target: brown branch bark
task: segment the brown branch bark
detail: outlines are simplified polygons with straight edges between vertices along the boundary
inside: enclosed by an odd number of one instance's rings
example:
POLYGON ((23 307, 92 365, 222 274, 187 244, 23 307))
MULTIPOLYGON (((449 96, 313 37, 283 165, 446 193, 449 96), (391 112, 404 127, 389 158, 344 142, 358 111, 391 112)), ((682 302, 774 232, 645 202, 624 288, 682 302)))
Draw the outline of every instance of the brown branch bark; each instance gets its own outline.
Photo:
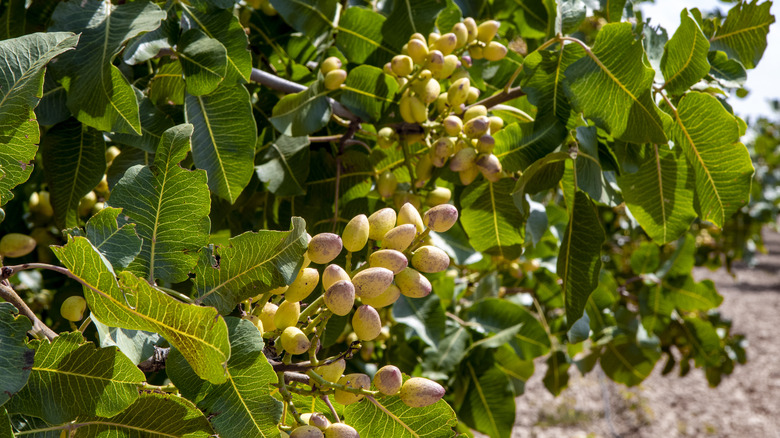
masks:
MULTIPOLYGON (((45 336, 50 341, 57 337, 59 335, 43 323, 19 296, 6 280, 2 280, 0 283, 0 298, 14 305, 20 313, 30 319, 33 325, 31 332, 37 334, 39 333, 45 336)), ((5 267, 3 273, 5 275, 5 267)))

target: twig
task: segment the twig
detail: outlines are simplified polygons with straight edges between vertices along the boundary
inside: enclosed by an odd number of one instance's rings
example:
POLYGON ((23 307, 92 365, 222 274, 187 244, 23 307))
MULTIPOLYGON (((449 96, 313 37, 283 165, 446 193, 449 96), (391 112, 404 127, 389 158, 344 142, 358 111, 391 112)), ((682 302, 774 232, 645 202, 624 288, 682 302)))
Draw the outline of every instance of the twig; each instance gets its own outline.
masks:
POLYGON ((330 401, 328 395, 326 394, 327 395, 322 395, 321 398, 326 405, 327 405, 331 412, 334 418, 334 421, 338 423, 341 422, 337 413, 334 407, 330 401))
POLYGON ((499 93, 495 94, 473 104, 466 108, 470 108, 476 105, 482 105, 489 109, 497 105, 525 95, 525 93, 520 86, 512 88, 508 90, 503 90, 499 93))
MULTIPOLYGON (((31 332, 34 334, 42 334, 50 341, 57 337, 59 335, 43 323, 19 296, 16 292, 4 278, 0 283, 0 297, 6 301, 14 305, 20 313, 30 319, 33 325, 31 332)), ((7 267, 3 267, 3 275, 4 277, 7 267)))

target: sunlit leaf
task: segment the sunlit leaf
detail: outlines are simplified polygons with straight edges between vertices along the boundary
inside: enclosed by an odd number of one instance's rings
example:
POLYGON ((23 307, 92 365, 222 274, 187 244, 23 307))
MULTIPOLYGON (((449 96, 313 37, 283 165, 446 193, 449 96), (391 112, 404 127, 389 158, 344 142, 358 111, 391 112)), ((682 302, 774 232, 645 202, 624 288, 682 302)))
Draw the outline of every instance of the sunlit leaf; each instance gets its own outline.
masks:
POLYGON ((90 218, 86 225, 86 236, 92 244, 108 261, 115 268, 123 269, 128 266, 139 253, 142 245, 142 241, 135 232, 136 225, 127 221, 128 217, 121 213, 121 209, 106 207, 97 214, 90 218))
POLYGON ((350 71, 343 87, 340 102, 364 120, 375 122, 380 120, 387 112, 393 102, 393 98, 398 90, 397 81, 378 68, 366 65, 362 65, 350 71))
POLYGON ((731 58, 737 59, 748 69, 754 68, 762 57, 767 45, 767 35, 770 24, 775 23, 775 18, 770 13, 772 2, 768 1, 758 4, 758 0, 750 2, 740 2, 730 9, 725 20, 710 40, 712 49, 723 51, 731 58))
POLYGON ((503 179, 496 183, 485 180, 476 181, 464 189, 460 202, 462 210, 460 220, 472 246, 475 250, 501 256, 507 259, 514 259, 522 253, 522 245, 524 241, 524 232, 522 216, 514 205, 510 195, 514 187, 514 182, 510 179, 503 179))
POLYGON ((361 437, 365 437, 422 438, 440 438, 451 437, 455 435, 453 428, 457 423, 455 414, 447 403, 441 400, 430 406, 423 408, 414 408, 406 405, 396 396, 371 400, 367 400, 349 405, 344 410, 344 421, 355 428, 361 437))
POLYGON ((224 46, 217 40, 209 37, 198 29, 190 29, 182 34, 178 42, 178 54, 182 67, 186 85, 187 93, 197 96, 210 93, 216 89, 225 77, 227 69, 227 52, 224 46))
MULTIPOLYGON (((435 18, 446 6, 444 1, 438 0, 401 0, 393 2, 392 10, 390 14, 382 27, 382 33, 385 39, 393 47, 400 47, 404 45, 412 34, 417 32, 427 36, 433 30, 435 22, 435 18)), ((449 29, 441 31, 446 33, 449 29)))
POLYGON ((351 7, 346 10, 340 19, 337 30, 336 45, 344 54, 350 62, 359 64, 366 63, 373 65, 383 65, 399 52, 388 46, 384 40, 381 30, 386 20, 384 16, 371 10, 358 7, 351 7))
POLYGON ((705 76, 710 68, 707 58, 709 43, 692 15, 685 8, 681 14, 681 25, 666 45, 660 65, 666 81, 663 88, 670 94, 681 94, 705 76))

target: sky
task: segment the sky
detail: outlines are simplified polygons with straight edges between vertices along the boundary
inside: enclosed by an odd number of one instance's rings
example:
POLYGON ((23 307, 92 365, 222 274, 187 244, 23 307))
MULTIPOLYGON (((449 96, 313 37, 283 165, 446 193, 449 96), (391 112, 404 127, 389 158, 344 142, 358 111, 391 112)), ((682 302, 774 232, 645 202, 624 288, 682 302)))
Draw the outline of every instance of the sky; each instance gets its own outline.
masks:
MULTIPOLYGON (((747 72, 747 80, 744 86, 749 92, 747 97, 740 99, 734 94, 729 98, 729 102, 733 107, 736 114, 743 118, 754 120, 762 115, 775 120, 778 116, 772 113, 768 100, 772 98, 780 99, 780 25, 776 22, 770 26, 767 48, 761 60, 756 68, 747 72)), ((703 13, 719 8, 725 17, 727 11, 734 5, 712 0, 656 0, 656 3, 642 3, 641 8, 646 19, 650 18, 651 24, 663 26, 667 31, 670 38, 680 23, 680 11, 684 8, 699 8, 703 13)), ((771 7, 770 12, 777 18, 780 14, 780 1, 775 1, 771 7)))

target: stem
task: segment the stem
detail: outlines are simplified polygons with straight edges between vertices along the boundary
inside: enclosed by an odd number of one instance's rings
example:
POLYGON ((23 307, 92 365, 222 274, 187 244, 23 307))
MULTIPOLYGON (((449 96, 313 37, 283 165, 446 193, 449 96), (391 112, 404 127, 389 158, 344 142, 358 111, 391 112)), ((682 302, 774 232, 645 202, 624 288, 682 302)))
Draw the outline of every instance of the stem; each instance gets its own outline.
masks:
POLYGON ((322 295, 316 299, 311 303, 300 313, 299 317, 299 321, 308 317, 316 311, 324 302, 324 295, 322 295))
POLYGON ((166 287, 156 286, 156 288, 174 298, 189 304, 194 304, 194 300, 190 297, 182 293, 166 287))
POLYGON ((330 410, 335 422, 339 423, 341 422, 337 413, 334 407, 330 401, 328 395, 322 395, 321 398, 326 405, 327 405, 330 410))
POLYGON ((347 274, 351 279, 352 275, 352 252, 348 250, 346 257, 345 270, 347 274))
POLYGON ((278 382, 279 391, 286 403, 295 420, 299 424, 304 424, 292 401, 292 395, 288 389, 285 382, 285 377, 284 372, 277 372, 278 382))
POLYGON ((378 391, 372 391, 361 388, 356 388, 328 381, 323 378, 315 372, 310 370, 307 374, 309 377, 322 387, 326 387, 334 389, 337 389, 356 394, 359 394, 367 396, 380 395, 382 394, 378 391))
POLYGON ((339 195, 340 189, 341 167, 341 157, 340 155, 336 157, 336 169, 335 190, 334 213, 333 221, 332 226, 332 232, 335 234, 339 216, 339 195))
POLYGON ((505 86, 503 90, 504 93, 508 93, 511 88, 512 85, 515 81, 523 69, 524 64, 520 64, 520 65, 515 71, 505 86))
MULTIPOLYGON (((50 341, 57 337, 59 335, 43 323, 19 296, 14 289, 10 286, 6 280, 2 280, 0 283, 0 298, 2 298, 16 307, 20 314, 25 316, 32 321, 32 328, 29 332, 36 337, 40 337, 37 335, 43 335, 50 341)), ((7 268, 3 268, 4 275, 7 268)))
POLYGON ((313 143, 318 142, 331 142, 338 141, 342 138, 343 134, 333 134, 335 135, 323 136, 311 136, 309 137, 309 141, 313 143))
MULTIPOLYGON (((318 326, 322 323, 327 321, 331 315, 331 313, 329 310, 325 310, 315 317, 311 322, 303 331, 307 335, 315 331, 318 326)), ((312 348, 316 348, 316 343, 312 342, 312 348)))
POLYGON ((409 173, 410 177, 410 186, 414 194, 417 194, 417 189, 415 183, 416 178, 414 173, 414 169, 410 161, 410 153, 408 145, 405 140, 400 140, 404 157, 404 161, 409 173))
POLYGON ((83 322, 78 328, 78 331, 83 333, 90 324, 91 324, 92 320, 90 317, 87 317, 83 322))
POLYGON ((142 390, 153 391, 157 391, 169 393, 177 393, 178 389, 175 385, 171 384, 160 386, 148 384, 147 382, 144 382, 139 385, 139 389, 142 390))
POLYGON ((424 240, 428 236, 431 231, 427 226, 424 231, 416 237, 409 247, 405 252, 409 257, 412 252, 422 245, 424 240))
POLYGON ((466 108, 468 109, 476 105, 482 105, 489 109, 493 108, 494 106, 499 104, 525 95, 525 93, 520 86, 506 90, 502 90, 502 92, 493 95, 475 103, 466 108))

